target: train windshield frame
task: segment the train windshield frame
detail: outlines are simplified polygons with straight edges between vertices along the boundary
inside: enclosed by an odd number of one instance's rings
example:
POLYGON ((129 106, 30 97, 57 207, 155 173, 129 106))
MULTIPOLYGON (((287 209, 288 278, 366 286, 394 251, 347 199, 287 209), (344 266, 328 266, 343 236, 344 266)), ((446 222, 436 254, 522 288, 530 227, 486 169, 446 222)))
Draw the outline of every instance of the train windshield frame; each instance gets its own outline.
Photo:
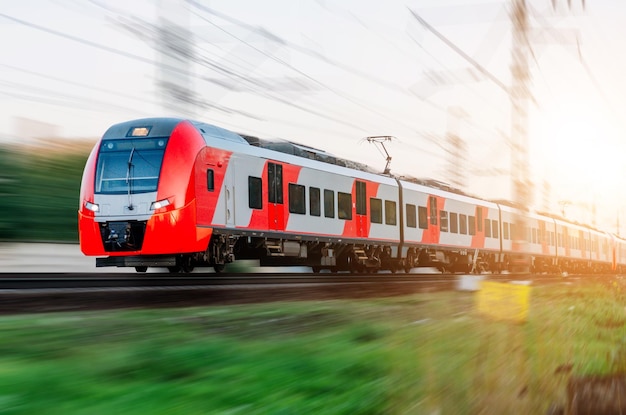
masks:
POLYGON ((160 138, 122 139, 113 139, 103 140, 101 144, 96 167, 95 188, 95 194, 133 194, 153 192, 157 190, 164 153, 167 145, 167 137, 160 138))

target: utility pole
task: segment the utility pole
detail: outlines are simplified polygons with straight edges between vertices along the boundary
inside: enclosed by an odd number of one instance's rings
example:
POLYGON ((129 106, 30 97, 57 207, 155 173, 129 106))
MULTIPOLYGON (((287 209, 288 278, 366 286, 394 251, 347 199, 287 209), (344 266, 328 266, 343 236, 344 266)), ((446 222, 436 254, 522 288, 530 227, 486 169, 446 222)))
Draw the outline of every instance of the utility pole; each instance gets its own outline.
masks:
POLYGON ((468 114, 460 107, 450 107, 448 110, 448 131, 446 136, 448 159, 447 177, 453 187, 460 189, 464 189, 465 183, 464 177, 466 176, 465 165, 467 146, 465 141, 460 135, 459 130, 460 120, 468 114))
MULTIPOLYGON (((512 83, 510 90, 511 109, 511 133, 512 153, 511 157, 512 171, 512 188, 518 211, 515 220, 515 232, 513 232, 513 249, 523 251, 527 243, 525 214, 531 202, 530 197, 529 163, 528 148, 528 118, 529 86, 530 73, 528 65, 529 46, 528 41, 528 20, 526 4, 526 0, 513 0, 513 6, 511 18, 513 23, 512 46, 512 61, 511 65, 512 83)), ((522 261, 513 265, 518 271, 527 271, 530 265, 522 261)))
POLYGON ((157 5, 160 14, 159 19, 157 44, 160 64, 158 76, 158 85, 157 89, 160 93, 161 105, 167 115, 194 118, 195 95, 192 89, 190 73, 190 68, 194 58, 194 45, 191 32, 188 28, 189 24, 188 10, 183 0, 158 0, 157 5))

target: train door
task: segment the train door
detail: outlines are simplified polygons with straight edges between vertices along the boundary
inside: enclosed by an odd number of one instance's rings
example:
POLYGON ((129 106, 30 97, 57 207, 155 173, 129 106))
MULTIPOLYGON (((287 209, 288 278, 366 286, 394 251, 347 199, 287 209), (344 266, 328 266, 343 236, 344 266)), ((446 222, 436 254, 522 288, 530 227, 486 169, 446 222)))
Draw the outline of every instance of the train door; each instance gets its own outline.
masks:
POLYGON ((225 223, 227 227, 234 227, 235 215, 234 199, 235 195, 234 191, 235 185, 235 163, 230 163, 230 164, 224 177, 223 190, 224 188, 225 210, 225 223))
POLYGON ((285 217, 283 202, 283 165, 269 162, 268 165, 268 218, 269 222, 268 226, 270 230, 284 230, 285 224, 285 217))
POLYGON ((361 181, 356 181, 356 227, 357 225, 356 233, 358 237, 368 237, 367 231, 368 219, 367 221, 366 187, 366 183, 361 181))
MULTIPOLYGON (((428 227, 427 231, 429 234, 428 240, 435 243, 439 243, 439 236, 438 217, 439 215, 437 203, 437 197, 431 195, 428 198, 428 227)), ((463 225, 461 222, 461 229, 463 229, 463 225)), ((463 231, 460 232, 463 233, 463 231)))

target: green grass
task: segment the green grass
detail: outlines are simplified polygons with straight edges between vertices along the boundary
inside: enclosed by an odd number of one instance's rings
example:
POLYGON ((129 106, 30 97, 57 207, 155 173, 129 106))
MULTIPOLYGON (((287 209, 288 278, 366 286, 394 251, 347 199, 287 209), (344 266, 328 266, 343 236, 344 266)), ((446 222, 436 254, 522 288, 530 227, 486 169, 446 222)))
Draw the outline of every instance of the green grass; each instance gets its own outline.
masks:
POLYGON ((620 278, 602 284, 533 288, 529 318, 525 324, 492 321, 475 313, 472 293, 437 293, 376 300, 285 303, 180 309, 117 311, 0 317, 0 415, 39 414, 412 414, 545 413, 551 403, 563 404, 568 375, 607 374, 626 369, 625 286, 620 278), (557 368, 571 366, 571 373, 558 373, 557 368))

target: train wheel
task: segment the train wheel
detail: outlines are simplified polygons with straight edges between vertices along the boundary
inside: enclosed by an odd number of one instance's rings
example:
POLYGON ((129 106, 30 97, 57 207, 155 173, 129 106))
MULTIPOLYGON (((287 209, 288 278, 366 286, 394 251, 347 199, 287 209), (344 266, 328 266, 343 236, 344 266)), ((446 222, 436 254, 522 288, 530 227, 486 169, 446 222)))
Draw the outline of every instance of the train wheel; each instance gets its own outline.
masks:
POLYGON ((359 272, 359 268, 358 259, 357 260, 356 255, 352 250, 348 255, 346 259, 347 265, 347 267, 350 273, 355 273, 359 272))
POLYGON ((136 266, 135 268, 136 272, 140 273, 144 273, 146 272, 148 267, 146 266, 136 266))
POLYGON ((225 264, 215 264, 213 268, 216 273, 221 273, 223 272, 225 268, 225 264))
POLYGON ((414 262, 415 258, 413 254, 411 253, 409 253, 404 261, 404 269, 406 274, 410 273, 410 271, 413 267, 414 262))
POLYGON ((180 272, 180 267, 178 266, 169 266, 167 268, 170 273, 176 273, 180 272))
POLYGON ((187 257, 183 259, 183 262, 181 267, 183 272, 188 273, 192 272, 194 270, 194 266, 191 263, 191 258, 189 257, 187 257))
POLYGON ((321 269, 321 267, 317 266, 312 266, 312 272, 318 274, 316 273, 320 273, 321 269))

